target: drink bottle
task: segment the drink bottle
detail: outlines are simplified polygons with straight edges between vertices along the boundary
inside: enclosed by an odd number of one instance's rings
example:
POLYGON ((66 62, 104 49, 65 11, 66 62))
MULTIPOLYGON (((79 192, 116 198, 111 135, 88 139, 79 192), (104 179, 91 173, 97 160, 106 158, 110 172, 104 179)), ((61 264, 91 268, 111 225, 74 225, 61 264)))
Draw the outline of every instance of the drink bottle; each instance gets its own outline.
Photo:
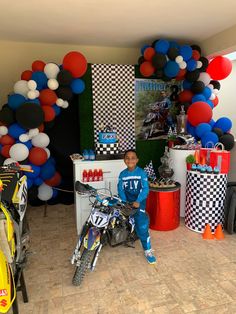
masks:
POLYGON ((82 177, 82 181, 84 182, 88 182, 88 174, 87 170, 83 170, 82 177))

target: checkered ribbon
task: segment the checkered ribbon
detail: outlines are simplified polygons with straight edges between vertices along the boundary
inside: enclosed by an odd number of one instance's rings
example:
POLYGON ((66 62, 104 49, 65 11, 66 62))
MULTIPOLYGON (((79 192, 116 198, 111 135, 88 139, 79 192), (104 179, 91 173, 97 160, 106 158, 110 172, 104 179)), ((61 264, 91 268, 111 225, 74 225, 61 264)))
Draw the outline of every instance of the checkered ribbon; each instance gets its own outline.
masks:
POLYGON ((145 171, 148 177, 148 179, 150 179, 154 181, 155 179, 156 181, 156 176, 153 165, 152 160, 149 162, 149 164, 144 167, 144 171, 145 171))

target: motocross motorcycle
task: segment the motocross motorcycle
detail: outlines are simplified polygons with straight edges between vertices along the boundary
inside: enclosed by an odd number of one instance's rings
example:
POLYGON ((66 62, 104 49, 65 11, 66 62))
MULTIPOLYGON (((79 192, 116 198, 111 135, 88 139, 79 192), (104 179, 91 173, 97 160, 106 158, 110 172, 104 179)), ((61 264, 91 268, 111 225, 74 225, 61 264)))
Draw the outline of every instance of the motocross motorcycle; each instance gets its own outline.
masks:
POLYGON ((7 313, 13 303, 16 296, 16 289, 14 281, 14 277, 16 280, 16 285, 20 274, 26 262, 27 252, 29 245, 29 230, 25 214, 27 206, 27 185, 26 176, 22 174, 22 171, 31 171, 33 170, 23 168, 15 164, 5 165, 0 167, 0 313, 7 313))
POLYGON ((73 285, 77 286, 81 284, 87 270, 90 269, 92 272, 95 268, 98 257, 101 250, 104 245, 108 244, 112 247, 123 244, 132 247, 134 242, 137 238, 134 229, 134 220, 133 216, 137 209, 132 208, 130 204, 124 204, 119 197, 113 196, 110 190, 106 189, 99 189, 97 190, 86 184, 77 181, 75 184, 76 193, 89 195, 92 204, 91 212, 83 227, 77 244, 70 262, 76 266, 75 272, 72 281, 73 285))

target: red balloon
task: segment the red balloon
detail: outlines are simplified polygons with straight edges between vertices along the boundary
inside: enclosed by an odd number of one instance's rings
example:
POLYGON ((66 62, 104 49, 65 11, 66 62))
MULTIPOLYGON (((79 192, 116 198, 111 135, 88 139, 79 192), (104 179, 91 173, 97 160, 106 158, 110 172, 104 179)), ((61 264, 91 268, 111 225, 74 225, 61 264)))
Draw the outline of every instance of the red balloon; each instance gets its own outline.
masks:
POLYGON ((49 179, 45 180, 45 183, 50 186, 58 186, 61 182, 61 176, 58 172, 54 172, 56 173, 49 179))
POLYGON ((3 145, 13 145, 15 143, 15 139, 9 135, 8 134, 3 136, 0 138, 0 143, 3 145))
POLYGON ((193 95, 193 93, 189 90, 184 90, 180 92, 178 96, 179 101, 183 103, 186 102, 191 102, 193 95))
POLYGON ((218 104, 219 102, 218 96, 217 96, 212 100, 211 100, 215 108, 218 104))
POLYGON ((56 94, 53 90, 49 89, 44 89, 42 90, 41 91, 39 97, 40 102, 42 106, 51 106, 55 104, 58 98, 56 94))
POLYGON ((42 124, 38 127, 39 131, 39 132, 43 132, 44 130, 44 124, 42 124))
POLYGON ((12 145, 4 145, 1 150, 1 153, 4 157, 9 158, 10 158, 9 152, 12 145))
POLYGON ((140 72, 143 76, 148 77, 154 74, 155 69, 151 63, 147 61, 143 62, 140 66, 140 72))
POLYGON ((77 78, 81 77, 86 73, 87 67, 87 61, 85 57, 81 53, 74 51, 72 51, 65 55, 63 59, 63 68, 66 70, 70 71, 73 77, 77 78))
POLYGON ((179 81, 184 79, 184 77, 187 71, 185 70, 187 69, 180 69, 175 79, 179 81))
POLYGON ((43 106, 41 107, 44 112, 44 120, 45 122, 49 122, 53 120, 54 119, 56 114, 55 115, 55 111, 52 107, 48 106, 43 106))
POLYGON ((197 61, 198 61, 201 56, 198 50, 193 50, 192 53, 192 58, 197 61))
POLYGON ((144 57, 147 61, 151 61, 153 56, 155 55, 155 49, 151 47, 149 47, 145 49, 144 53, 144 57))
POLYGON ((34 147, 30 149, 29 154, 29 161, 33 164, 37 166, 41 166, 43 164, 47 161, 47 154, 45 150, 45 149, 38 147, 34 147))
POLYGON ((231 73, 232 69, 232 63, 228 58, 221 56, 217 56, 210 62, 207 68, 206 72, 210 75, 212 79, 216 80, 220 80, 224 79, 231 73))
POLYGON ((37 60, 32 63, 32 68, 33 72, 38 71, 44 71, 44 66, 45 68, 46 63, 44 63, 44 62, 40 60, 37 60))
POLYGON ((187 112, 187 118, 190 124, 194 126, 196 126, 201 123, 209 123, 209 122, 211 119, 213 114, 212 109, 207 103, 200 101, 199 101, 190 105, 190 106, 187 112))
POLYGON ((25 70, 27 71, 23 71, 21 75, 21 80, 24 80, 29 81, 31 79, 32 75, 33 72, 30 70, 25 70))

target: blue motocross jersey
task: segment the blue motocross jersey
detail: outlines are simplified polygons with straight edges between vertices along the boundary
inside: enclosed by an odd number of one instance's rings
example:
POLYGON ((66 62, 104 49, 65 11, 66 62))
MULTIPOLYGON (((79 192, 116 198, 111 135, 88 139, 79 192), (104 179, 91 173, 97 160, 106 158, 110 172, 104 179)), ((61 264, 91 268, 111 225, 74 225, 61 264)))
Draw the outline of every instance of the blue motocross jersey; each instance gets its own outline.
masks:
POLYGON ((118 191, 120 198, 121 196, 122 201, 135 202, 135 201, 140 203, 140 208, 145 209, 146 201, 149 192, 149 188, 147 176, 144 170, 139 167, 137 167, 132 171, 128 171, 130 170, 126 169, 121 172, 119 176, 118 187, 118 191))

